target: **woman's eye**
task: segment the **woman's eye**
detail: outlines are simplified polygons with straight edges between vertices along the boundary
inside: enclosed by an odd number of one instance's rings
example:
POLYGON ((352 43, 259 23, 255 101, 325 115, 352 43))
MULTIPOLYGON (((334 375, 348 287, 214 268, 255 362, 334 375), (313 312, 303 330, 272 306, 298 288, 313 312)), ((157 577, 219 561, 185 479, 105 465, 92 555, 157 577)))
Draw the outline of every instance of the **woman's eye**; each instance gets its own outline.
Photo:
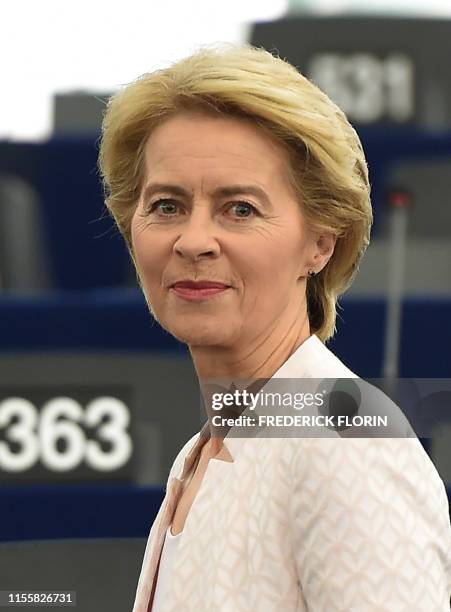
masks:
POLYGON ((175 213, 177 208, 177 204, 174 200, 167 198, 163 198, 156 201, 149 206, 148 212, 150 213, 154 212, 157 207, 161 211, 164 216, 171 216, 175 213))
POLYGON ((231 209, 235 208, 235 214, 236 218, 241 219, 245 219, 249 218, 258 211, 253 205, 248 202, 244 201, 240 201, 238 202, 234 202, 230 207, 231 209))

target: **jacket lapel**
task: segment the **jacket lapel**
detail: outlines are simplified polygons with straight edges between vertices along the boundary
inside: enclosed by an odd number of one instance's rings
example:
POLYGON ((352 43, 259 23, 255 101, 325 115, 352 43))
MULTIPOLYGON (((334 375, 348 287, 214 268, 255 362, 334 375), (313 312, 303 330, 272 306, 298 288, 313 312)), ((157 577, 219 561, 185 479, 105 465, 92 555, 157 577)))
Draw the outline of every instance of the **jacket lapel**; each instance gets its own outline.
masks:
POLYGON ((208 439, 209 426, 207 421, 196 438, 193 446, 184 459, 183 464, 176 474, 170 476, 167 487, 166 494, 159 511, 154 521, 147 540, 141 571, 138 583, 133 612, 147 612, 151 609, 156 583, 156 576, 166 531, 171 523, 173 515, 184 487, 184 482, 202 447, 208 439))

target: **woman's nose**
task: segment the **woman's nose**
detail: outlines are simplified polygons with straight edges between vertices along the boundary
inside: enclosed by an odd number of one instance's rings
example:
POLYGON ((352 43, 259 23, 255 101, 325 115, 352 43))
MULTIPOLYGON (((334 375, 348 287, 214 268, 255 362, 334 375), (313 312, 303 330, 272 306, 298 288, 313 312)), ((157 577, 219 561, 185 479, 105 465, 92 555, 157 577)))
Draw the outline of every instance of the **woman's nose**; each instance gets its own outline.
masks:
POLYGON ((174 244, 174 251, 179 255, 194 260, 202 256, 217 257, 221 251, 217 240, 215 236, 215 225, 210 213, 208 207, 199 208, 195 211, 193 211, 187 221, 181 225, 180 233, 174 244))

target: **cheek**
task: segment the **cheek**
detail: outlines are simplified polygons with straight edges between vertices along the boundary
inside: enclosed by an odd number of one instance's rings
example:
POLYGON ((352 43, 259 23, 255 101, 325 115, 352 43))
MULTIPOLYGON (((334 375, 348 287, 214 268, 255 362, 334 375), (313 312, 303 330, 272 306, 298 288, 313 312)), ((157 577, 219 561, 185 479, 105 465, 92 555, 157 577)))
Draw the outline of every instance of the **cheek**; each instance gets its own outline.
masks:
POLYGON ((303 254, 303 250, 298 239, 291 239, 288 237, 283 241, 271 243, 270 241, 263 245, 258 256, 253 257, 252 267, 254 276, 259 278, 259 283, 266 288, 285 286, 297 278, 297 272, 300 267, 303 254))
POLYGON ((293 282, 293 274, 287 270, 287 259, 279 251, 269 247, 253 252, 248 248, 249 255, 246 259, 241 261, 239 272, 243 285, 243 304, 246 310, 253 313, 253 316, 265 316, 275 308, 278 308, 281 297, 285 300, 289 287, 293 282))
POLYGON ((137 213, 136 210, 131 222, 130 231, 132 247, 136 262, 139 264, 143 254, 143 235, 144 230, 141 225, 137 219, 137 213))
POLYGON ((131 237, 137 270, 142 280, 146 284, 152 284, 160 278, 163 267, 163 245, 159 244, 158 236, 152 236, 146 228, 141 227, 136 223, 132 223, 131 230, 131 237))

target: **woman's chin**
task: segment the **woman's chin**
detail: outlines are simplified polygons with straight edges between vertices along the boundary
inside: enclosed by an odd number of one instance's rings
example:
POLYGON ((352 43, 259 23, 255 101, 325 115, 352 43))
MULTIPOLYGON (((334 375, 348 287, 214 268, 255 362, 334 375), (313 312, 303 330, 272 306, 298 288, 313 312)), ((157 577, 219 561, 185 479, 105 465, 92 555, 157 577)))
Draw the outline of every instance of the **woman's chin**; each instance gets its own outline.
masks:
POLYGON ((164 325, 165 329, 181 342, 194 346, 224 345, 230 343, 232 339, 232 334, 230 329, 225 329, 224 323, 217 322, 216 324, 212 322, 209 324, 201 321, 198 323, 186 321, 186 322, 168 326, 164 325))

